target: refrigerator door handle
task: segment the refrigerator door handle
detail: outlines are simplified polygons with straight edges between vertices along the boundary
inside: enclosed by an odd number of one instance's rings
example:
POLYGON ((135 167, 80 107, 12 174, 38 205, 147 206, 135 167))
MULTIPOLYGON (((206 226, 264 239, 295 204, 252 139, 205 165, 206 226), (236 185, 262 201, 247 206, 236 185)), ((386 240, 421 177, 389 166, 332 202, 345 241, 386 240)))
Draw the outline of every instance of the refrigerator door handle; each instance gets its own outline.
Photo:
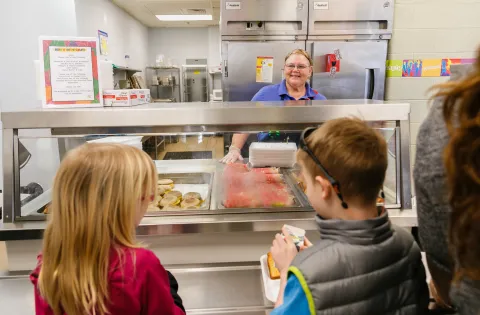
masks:
POLYGON ((228 77, 228 60, 224 60, 224 77, 228 77))
POLYGON ((366 69, 366 73, 365 92, 365 98, 368 99, 373 99, 375 90, 375 69, 366 69))
POLYGON ((373 99, 375 92, 375 69, 365 69, 365 98, 371 100, 373 99))

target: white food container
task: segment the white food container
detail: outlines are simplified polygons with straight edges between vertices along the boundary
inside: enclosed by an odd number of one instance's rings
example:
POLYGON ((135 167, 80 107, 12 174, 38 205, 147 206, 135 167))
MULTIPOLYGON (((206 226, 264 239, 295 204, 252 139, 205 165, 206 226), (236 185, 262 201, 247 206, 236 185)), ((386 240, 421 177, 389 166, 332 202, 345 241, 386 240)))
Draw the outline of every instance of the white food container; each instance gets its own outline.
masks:
POLYGON ((250 145, 249 150, 249 163, 251 167, 264 167, 268 166, 277 167, 293 167, 296 161, 296 155, 297 147, 295 143, 269 143, 255 142, 250 145))
POLYGON ((278 297, 280 289, 280 280, 272 280, 269 275, 269 272, 267 259, 267 255, 263 255, 260 259, 262 276, 262 280, 264 288, 265 297, 270 301, 274 303, 275 303, 278 297))

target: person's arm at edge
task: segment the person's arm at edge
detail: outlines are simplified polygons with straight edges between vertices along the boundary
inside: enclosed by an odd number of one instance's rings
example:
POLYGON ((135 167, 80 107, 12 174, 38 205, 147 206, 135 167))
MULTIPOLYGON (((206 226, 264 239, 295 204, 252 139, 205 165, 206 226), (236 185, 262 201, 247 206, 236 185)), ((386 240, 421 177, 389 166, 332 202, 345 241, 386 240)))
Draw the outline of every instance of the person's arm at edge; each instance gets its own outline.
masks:
POLYGON ((182 309, 185 313, 185 310, 182 299, 178 293, 179 286, 177 281, 173 274, 169 271, 167 269, 168 278, 169 276, 170 290, 171 294, 175 304, 176 305, 182 309))
MULTIPOLYGON (((232 144, 230 144, 236 148, 241 150, 245 144, 249 136, 249 134, 234 134, 232 138, 232 144)), ((264 92, 263 94, 264 89, 262 88, 255 94, 251 100, 252 102, 263 101, 264 101, 264 92)))
POLYGON ((280 288, 277 300, 275 304, 275 307, 278 307, 282 305, 284 300, 284 296, 285 290, 287 284, 288 276, 288 270, 284 272, 282 272, 280 279, 280 288))
POLYGON ((245 134, 241 133, 243 134, 234 134, 232 138, 232 143, 231 145, 240 150, 242 149, 246 142, 249 136, 249 134, 245 134))
POLYGON ((290 275, 286 281, 286 285, 284 287, 284 291, 279 293, 279 300, 281 299, 282 304, 278 305, 278 300, 274 309, 271 313, 271 315, 288 315, 292 314, 299 315, 311 314, 312 313, 307 297, 307 295, 299 280, 295 274, 290 273, 290 275))

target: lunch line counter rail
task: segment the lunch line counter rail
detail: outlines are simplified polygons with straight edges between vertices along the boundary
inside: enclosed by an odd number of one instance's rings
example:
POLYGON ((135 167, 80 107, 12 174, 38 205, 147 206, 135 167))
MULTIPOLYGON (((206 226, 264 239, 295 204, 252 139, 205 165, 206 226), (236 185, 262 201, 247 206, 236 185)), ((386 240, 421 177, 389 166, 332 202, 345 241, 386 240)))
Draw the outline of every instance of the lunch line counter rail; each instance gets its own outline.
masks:
MULTIPOLYGON (((268 209, 264 208, 238 209, 221 209, 222 187, 221 177, 224 165, 215 160, 200 160, 190 161, 185 160, 181 161, 155 161, 158 173, 172 175, 189 173, 194 174, 211 173, 214 178, 212 185, 210 201, 210 210, 199 213, 191 210, 186 210, 182 213, 177 212, 171 215, 168 211, 159 211, 154 214, 147 214, 142 220, 136 232, 140 236, 151 236, 176 235, 198 233, 251 232, 279 231, 285 223, 307 230, 316 230, 316 225, 314 219, 315 213, 310 206, 294 208, 274 208, 268 209)), ((0 241, 35 239, 41 239, 47 224, 46 215, 36 213, 36 220, 28 221, 23 220, 12 223, 0 223, 0 241)), ((405 227, 412 227, 417 226, 416 208, 402 209, 387 209, 392 223, 405 227)), ((33 212, 51 200, 51 190, 24 206, 29 207, 33 212)))
MULTIPOLYGON (((144 217, 137 229, 137 235, 142 236, 156 236, 177 235, 197 233, 253 232, 270 232, 280 231, 284 224, 293 225, 308 231, 313 231, 317 229, 314 218, 314 210, 306 212, 280 212, 260 213, 226 214, 199 215, 177 216, 144 217)), ((40 239, 43 237, 43 233, 47 225, 47 221, 24 221, 26 222, 6 223, 0 223, 0 241, 40 239)), ((418 226, 416 209, 390 209, 388 210, 390 220, 393 224, 407 228, 418 226)))
MULTIPOLYGON (((81 134, 82 128, 116 128, 114 129, 103 129, 107 134, 118 131, 117 127, 187 127, 172 129, 181 132, 185 132, 189 130, 188 126, 200 126, 206 129, 192 128, 195 132, 201 132, 217 125, 216 131, 226 126, 230 127, 224 131, 237 131, 234 126, 251 127, 244 131, 263 131, 262 126, 289 124, 304 124, 317 123, 341 117, 355 116, 368 121, 403 121, 409 119, 410 105, 406 103, 370 100, 326 100, 324 101, 251 102, 184 103, 166 104, 154 103, 130 107, 104 108, 76 108, 54 109, 44 108, 4 111, 1 116, 3 129, 23 129, 56 128, 66 129, 59 134, 65 135, 69 130, 74 134, 81 134)), ((131 132, 141 132, 150 128, 134 128, 131 132)))

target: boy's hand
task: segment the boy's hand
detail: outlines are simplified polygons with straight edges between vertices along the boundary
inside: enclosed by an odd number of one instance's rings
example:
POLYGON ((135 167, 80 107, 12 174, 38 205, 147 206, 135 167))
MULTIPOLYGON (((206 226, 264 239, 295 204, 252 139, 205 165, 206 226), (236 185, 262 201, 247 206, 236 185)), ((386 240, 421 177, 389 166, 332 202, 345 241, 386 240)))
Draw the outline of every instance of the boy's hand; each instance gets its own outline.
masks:
POLYGON ((304 250, 314 245, 309 241, 307 237, 305 235, 304 240, 304 244, 300 246, 300 251, 304 250))
POLYGON ((276 266, 279 270, 282 275, 286 275, 288 269, 298 252, 296 247, 287 229, 283 228, 282 231, 285 237, 277 233, 270 250, 276 266))

